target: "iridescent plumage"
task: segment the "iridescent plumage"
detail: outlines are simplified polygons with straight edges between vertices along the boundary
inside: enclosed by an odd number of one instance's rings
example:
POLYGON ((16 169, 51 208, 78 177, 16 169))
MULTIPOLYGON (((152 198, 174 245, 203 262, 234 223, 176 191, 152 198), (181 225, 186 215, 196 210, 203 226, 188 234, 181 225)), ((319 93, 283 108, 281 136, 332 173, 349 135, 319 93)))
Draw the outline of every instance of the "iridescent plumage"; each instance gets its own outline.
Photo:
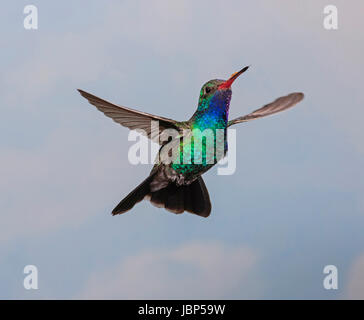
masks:
MULTIPOLYGON (((197 130, 203 134, 205 132, 212 133, 214 141, 207 149, 207 138, 205 137, 202 144, 195 148, 196 139, 191 139, 186 143, 181 138, 180 147, 180 163, 172 163, 172 167, 176 172, 184 175, 186 183, 205 172, 220 160, 217 157, 216 152, 217 146, 223 145, 224 150, 223 155, 225 155, 228 149, 226 135, 229 107, 232 93, 230 88, 222 90, 217 89, 225 80, 212 80, 204 84, 200 92, 198 107, 195 113, 188 122, 190 130, 197 130), (191 163, 183 163, 183 152, 191 152, 191 163), (196 164, 193 159, 202 159, 201 164, 196 164), (223 135, 216 134, 219 129, 223 131, 223 135)), ((195 134, 193 138, 197 138, 195 134)))

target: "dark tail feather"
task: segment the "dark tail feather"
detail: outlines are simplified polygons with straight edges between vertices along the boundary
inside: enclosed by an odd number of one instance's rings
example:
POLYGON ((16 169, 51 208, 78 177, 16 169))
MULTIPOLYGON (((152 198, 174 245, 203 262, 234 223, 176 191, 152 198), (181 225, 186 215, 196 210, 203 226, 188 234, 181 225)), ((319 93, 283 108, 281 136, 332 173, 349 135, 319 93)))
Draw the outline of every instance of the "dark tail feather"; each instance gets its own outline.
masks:
POLYGON ((208 217, 211 211, 211 205, 208 191, 201 176, 198 178, 189 185, 181 186, 176 186, 173 182, 164 188, 151 193, 150 188, 150 184, 153 179, 153 175, 151 175, 123 199, 115 208, 112 212, 112 215, 121 214, 131 209, 136 203, 141 201, 147 196, 153 205, 158 207, 167 209, 167 210, 177 214, 182 213, 185 211, 204 217, 208 217))
POLYGON ((174 184, 170 184, 165 188, 151 193, 151 198, 150 199, 151 203, 158 207, 163 207, 172 212, 178 214, 186 211, 204 217, 208 217, 211 211, 211 205, 208 191, 201 176, 189 185, 181 186, 178 187, 174 184))
POLYGON ((184 211, 184 186, 182 186, 178 187, 174 185, 170 185, 170 187, 168 191, 168 196, 165 203, 165 208, 169 211, 177 214, 185 212, 184 211))
POLYGON ((149 185, 153 178, 153 176, 150 176, 146 179, 138 186, 132 191, 113 209, 112 214, 113 215, 121 214, 133 208, 134 205, 144 199, 144 198, 150 191, 149 185))
POLYGON ((185 209, 190 212, 204 217, 208 217, 211 211, 211 204, 208 191, 202 177, 200 177, 194 181, 191 185, 186 187, 190 187, 189 191, 191 199, 190 205, 192 205, 192 210, 185 209))

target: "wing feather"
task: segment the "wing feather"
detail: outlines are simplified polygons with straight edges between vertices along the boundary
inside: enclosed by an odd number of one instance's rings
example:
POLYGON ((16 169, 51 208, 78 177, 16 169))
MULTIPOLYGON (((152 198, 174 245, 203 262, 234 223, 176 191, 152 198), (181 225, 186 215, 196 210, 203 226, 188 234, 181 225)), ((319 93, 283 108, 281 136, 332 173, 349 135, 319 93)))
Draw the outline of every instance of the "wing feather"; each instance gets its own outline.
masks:
POLYGON ((149 138, 153 139, 165 129, 169 129, 172 128, 179 131, 177 124, 176 126, 177 121, 170 119, 135 110, 123 106, 119 106, 98 97, 82 90, 78 89, 81 95, 89 101, 89 103, 93 105, 99 110, 112 119, 117 123, 132 130, 142 129, 146 134, 149 138), (158 121, 159 125, 159 132, 152 131, 151 121, 158 121))
POLYGON ((295 92, 297 93, 292 93, 286 96, 281 97, 270 103, 256 110, 249 114, 232 120, 228 122, 228 126, 230 126, 238 123, 245 122, 259 118, 271 115, 288 109, 294 106, 304 98, 304 93, 295 92))

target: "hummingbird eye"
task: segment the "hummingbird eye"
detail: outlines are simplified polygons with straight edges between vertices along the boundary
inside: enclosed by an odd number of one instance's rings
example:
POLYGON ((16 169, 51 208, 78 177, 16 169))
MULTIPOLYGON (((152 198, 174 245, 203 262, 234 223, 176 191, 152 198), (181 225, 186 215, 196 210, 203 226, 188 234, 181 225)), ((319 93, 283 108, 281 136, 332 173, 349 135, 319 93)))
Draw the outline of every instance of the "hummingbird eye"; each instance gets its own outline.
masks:
POLYGON ((207 93, 211 92, 211 87, 206 87, 205 90, 206 95, 207 93))

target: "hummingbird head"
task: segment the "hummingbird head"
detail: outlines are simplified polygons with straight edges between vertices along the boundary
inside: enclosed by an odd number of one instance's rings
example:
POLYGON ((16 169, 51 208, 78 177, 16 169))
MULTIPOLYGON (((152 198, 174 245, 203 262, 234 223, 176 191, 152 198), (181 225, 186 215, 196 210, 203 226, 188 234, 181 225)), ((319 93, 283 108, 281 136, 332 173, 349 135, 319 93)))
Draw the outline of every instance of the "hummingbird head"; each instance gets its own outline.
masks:
POLYGON ((207 108, 210 104, 210 100, 218 101, 227 107, 229 107, 229 105, 232 93, 231 88, 232 83, 243 73, 250 67, 248 65, 239 71, 232 74, 228 80, 221 80, 217 79, 211 80, 204 84, 200 92, 199 103, 199 108, 203 109, 207 108))

